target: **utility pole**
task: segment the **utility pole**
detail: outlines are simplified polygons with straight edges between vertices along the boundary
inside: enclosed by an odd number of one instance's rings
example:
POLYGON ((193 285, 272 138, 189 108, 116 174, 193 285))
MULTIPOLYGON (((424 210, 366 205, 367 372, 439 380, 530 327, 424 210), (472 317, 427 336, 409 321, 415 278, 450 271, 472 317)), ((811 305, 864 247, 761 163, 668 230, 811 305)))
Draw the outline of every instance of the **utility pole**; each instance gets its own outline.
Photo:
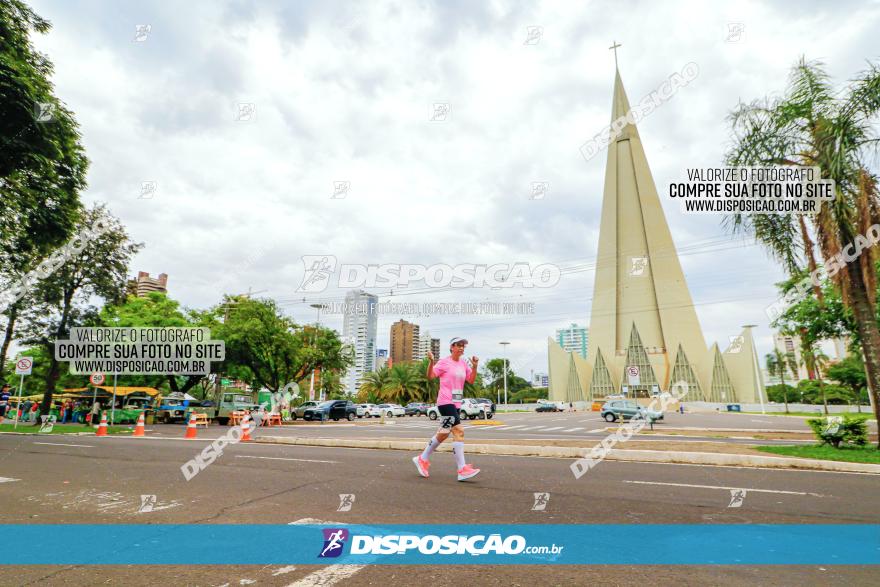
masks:
POLYGON ((507 377, 508 365, 506 355, 507 357, 507 346, 511 342, 504 341, 499 343, 503 348, 503 354, 504 368, 503 372, 504 392, 504 404, 506 408, 508 401, 508 396, 507 377))

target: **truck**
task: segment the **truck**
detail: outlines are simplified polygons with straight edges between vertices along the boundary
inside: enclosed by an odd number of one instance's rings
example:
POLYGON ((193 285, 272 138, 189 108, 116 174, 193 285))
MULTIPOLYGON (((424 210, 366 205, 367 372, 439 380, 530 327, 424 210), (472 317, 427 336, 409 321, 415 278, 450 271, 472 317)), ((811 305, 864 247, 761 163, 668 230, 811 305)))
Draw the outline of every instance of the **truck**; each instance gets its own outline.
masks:
POLYGON ((228 390, 220 389, 214 393, 212 398, 202 402, 200 406, 194 407, 194 411, 206 413, 209 419, 215 420, 222 425, 228 425, 231 413, 237 411, 253 411, 260 407, 255 398, 255 393, 242 391, 238 389, 228 390))

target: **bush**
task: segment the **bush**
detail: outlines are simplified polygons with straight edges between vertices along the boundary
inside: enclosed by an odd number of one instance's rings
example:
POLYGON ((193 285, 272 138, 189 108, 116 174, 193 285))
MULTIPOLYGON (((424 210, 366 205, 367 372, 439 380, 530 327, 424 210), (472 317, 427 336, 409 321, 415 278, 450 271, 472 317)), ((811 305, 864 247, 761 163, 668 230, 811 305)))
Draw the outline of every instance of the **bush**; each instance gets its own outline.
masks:
POLYGON ((840 448, 841 443, 849 443, 861 446, 867 444, 868 437, 866 419, 845 416, 832 418, 813 418, 806 421, 822 444, 831 444, 836 448, 840 448))

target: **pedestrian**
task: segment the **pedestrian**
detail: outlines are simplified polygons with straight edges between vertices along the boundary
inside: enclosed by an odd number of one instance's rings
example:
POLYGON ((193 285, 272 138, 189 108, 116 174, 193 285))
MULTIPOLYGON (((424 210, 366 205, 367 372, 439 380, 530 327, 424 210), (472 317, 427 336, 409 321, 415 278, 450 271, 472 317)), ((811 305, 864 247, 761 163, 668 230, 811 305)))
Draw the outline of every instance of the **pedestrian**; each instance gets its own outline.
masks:
POLYGON ((253 420, 254 424, 254 429, 255 429, 262 425, 264 418, 265 413, 264 412, 264 407, 261 407, 253 411, 251 415, 251 419, 253 420))
POLYGON ((96 401, 93 405, 91 411, 91 417, 90 421, 93 426, 97 421, 101 411, 101 405, 100 401, 96 401))
POLYGON ((679 410, 680 414, 683 414, 684 412, 684 408, 683 404, 680 404, 679 406, 679 410))
POLYGON ((0 423, 2 423, 6 416, 7 411, 9 407, 10 391, 10 384, 3 384, 0 390, 0 423))
POLYGON ((36 423, 38 419, 38 415, 39 405, 37 402, 33 402, 33 406, 32 404, 30 411, 31 415, 30 421, 36 423))
POLYGON ((26 399, 22 406, 22 422, 28 422, 30 417, 30 413, 31 407, 33 403, 30 399, 26 399))
POLYGON ((429 441, 423 452, 412 459, 420 475, 429 478, 430 456, 449 435, 451 430, 453 437, 453 451, 457 465, 458 481, 463 481, 478 475, 480 470, 465 462, 464 447, 464 429, 461 422, 460 409, 463 398, 464 382, 474 383, 479 359, 473 355, 470 364, 462 358, 468 340, 454 336, 450 342, 450 356, 440 360, 435 364, 433 352, 428 352, 427 379, 439 379, 439 389, 436 403, 439 414, 442 419, 438 431, 429 441))

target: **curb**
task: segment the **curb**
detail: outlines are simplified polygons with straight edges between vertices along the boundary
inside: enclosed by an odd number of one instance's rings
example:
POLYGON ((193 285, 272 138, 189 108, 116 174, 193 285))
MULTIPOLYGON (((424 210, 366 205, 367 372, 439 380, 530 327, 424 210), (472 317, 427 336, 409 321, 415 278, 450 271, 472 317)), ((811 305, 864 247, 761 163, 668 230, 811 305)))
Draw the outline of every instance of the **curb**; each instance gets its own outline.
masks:
MULTIPOLYGON (((749 467, 756 468, 792 469, 838 472, 880 474, 880 465, 783 457, 695 452, 610 449, 605 459, 617 461, 749 467)), ((424 448, 424 441, 377 439, 299 438, 262 436, 254 440, 258 443, 327 447, 419 451, 424 448)), ((467 447, 468 453, 502 456, 524 456, 575 459, 583 458, 589 454, 590 449, 581 447, 559 447, 475 444, 468 443, 467 447)), ((450 452, 452 448, 444 443, 436 450, 450 452)))

